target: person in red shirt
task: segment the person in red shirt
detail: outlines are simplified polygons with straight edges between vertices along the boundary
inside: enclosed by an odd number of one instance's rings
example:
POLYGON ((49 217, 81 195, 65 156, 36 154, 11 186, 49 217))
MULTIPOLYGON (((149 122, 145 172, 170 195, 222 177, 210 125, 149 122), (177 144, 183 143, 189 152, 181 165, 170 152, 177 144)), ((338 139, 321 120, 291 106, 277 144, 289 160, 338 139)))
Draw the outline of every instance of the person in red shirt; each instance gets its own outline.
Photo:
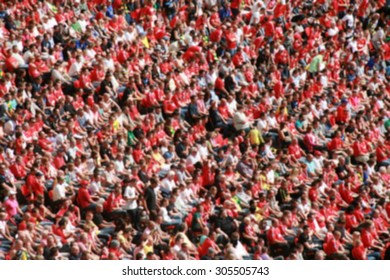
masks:
POLYGON ((163 110, 164 114, 168 116, 172 116, 175 111, 176 110, 178 109, 177 105, 173 102, 173 97, 171 92, 167 90, 165 99, 163 102, 163 110))
POLYGON ((369 146, 364 139, 364 138, 363 134, 359 134, 356 141, 354 142, 352 147, 353 149, 353 155, 355 160, 362 163, 366 163, 369 159, 369 153, 370 149, 369 146))
POLYGON ((317 202, 322 199, 319 198, 319 191, 318 189, 320 181, 318 180, 314 180, 312 183, 310 190, 309 188, 308 196, 311 202, 317 202))
POLYGON ((336 123, 339 124, 346 123, 349 121, 350 117, 347 107, 348 101, 347 99, 343 98, 341 101, 341 105, 337 107, 336 119, 336 123))
POLYGON ((216 80, 215 81, 214 87, 216 94, 221 96, 221 98, 226 98, 228 95, 229 97, 229 92, 227 91, 225 87, 225 83, 224 81, 225 77, 224 73, 220 72, 216 80))
POLYGON ((58 225, 53 225, 52 228, 52 233, 61 238, 61 242, 63 245, 68 244, 68 239, 75 237, 74 232, 66 233, 66 228, 69 221, 67 218, 61 218, 58 223, 58 225))
POLYGON ((218 246, 215 241, 216 239, 216 233, 214 232, 210 233, 208 228, 207 227, 203 229, 203 233, 200 237, 200 242, 198 248, 199 257, 201 258, 208 254, 209 250, 211 249, 215 250, 216 253, 220 252, 220 250, 218 246))
POLYGON ((345 250, 341 241, 341 234, 339 231, 335 231, 333 234, 329 232, 328 233, 326 240, 323 246, 324 246, 324 250, 328 257, 332 259, 333 258, 339 258, 340 255, 346 255, 348 252, 345 250))
POLYGON ((16 159, 15 163, 10 166, 10 171, 12 172, 16 179, 21 180, 25 178, 27 174, 27 170, 21 156, 17 156, 16 159))
POLYGON ((77 197, 77 201, 78 205, 83 211, 87 211, 90 210, 94 211, 96 207, 96 205, 90 194, 88 190, 89 182, 85 180, 82 180, 80 183, 80 187, 78 191, 77 197))
POLYGON ((375 224, 371 221, 366 221, 363 225, 362 223, 361 238, 362 242, 365 248, 368 249, 379 251, 383 250, 384 246, 383 242, 374 237, 375 224))
POLYGON ((350 231, 351 232, 359 227, 359 223, 356 218, 356 217, 353 212, 354 212, 354 209, 352 207, 348 207, 345 214, 345 226, 346 230, 350 231))
POLYGON ((216 28, 215 30, 211 32, 210 37, 210 41, 216 43, 220 42, 222 38, 223 32, 224 31, 220 28, 216 28))
POLYGON ((386 166, 386 167, 390 165, 390 151, 386 145, 381 141, 378 141, 378 145, 376 149, 376 156, 379 167, 382 166, 386 166))
POLYGON ((348 146, 345 145, 341 137, 341 133, 338 129, 335 134, 331 141, 328 142, 327 145, 328 150, 333 152, 339 155, 347 157, 348 146))
POLYGON ((237 39, 236 34, 234 31, 232 25, 227 31, 225 34, 226 44, 226 46, 227 50, 231 52, 231 54, 234 54, 236 52, 237 46, 237 39))
POLYGON ((290 159, 295 162, 299 160, 303 160, 306 155, 306 154, 302 149, 299 144, 297 139, 293 138, 291 143, 288 148, 288 154, 290 155, 290 159))
MULTIPOLYGON (((357 260, 368 260, 367 254, 367 250, 361 240, 359 239, 360 240, 356 240, 353 248, 351 252, 352 256, 352 259, 357 260)), ((374 257, 373 259, 375 259, 374 257)))
POLYGON ((115 188, 110 194, 107 199, 104 203, 104 208, 105 212, 109 217, 110 219, 121 217, 125 217, 126 215, 126 210, 120 207, 123 206, 124 202, 121 192, 122 192, 120 184, 118 183, 115 187, 115 188))
POLYGON ((279 221, 277 219, 273 219, 271 228, 268 230, 267 235, 267 239, 269 243, 270 247, 272 251, 280 251, 283 256, 287 257, 289 253, 289 246, 287 242, 284 238, 280 231, 279 225, 279 221))
POLYGON ((275 29, 275 25, 273 21, 267 17, 265 17, 264 20, 264 33, 268 41, 271 38, 273 38, 275 29))
POLYGON ((57 154, 53 161, 53 164, 54 166, 57 170, 62 168, 66 163, 65 164, 64 154, 64 150, 60 149, 57 152, 57 154))

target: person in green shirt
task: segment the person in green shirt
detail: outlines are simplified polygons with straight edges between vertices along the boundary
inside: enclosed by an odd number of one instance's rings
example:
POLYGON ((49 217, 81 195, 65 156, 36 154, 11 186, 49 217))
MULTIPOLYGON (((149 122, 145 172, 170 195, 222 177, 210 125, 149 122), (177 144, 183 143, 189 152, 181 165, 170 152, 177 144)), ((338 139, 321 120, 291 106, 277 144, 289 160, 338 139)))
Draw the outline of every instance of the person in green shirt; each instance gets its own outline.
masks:
POLYGON ((129 130, 127 134, 127 144, 128 146, 132 146, 136 144, 137 140, 135 136, 133 131, 129 130))
POLYGON ((71 25, 71 27, 76 33, 81 34, 82 32, 82 28, 79 21, 76 20, 75 19, 71 25))
POLYGON ((308 71, 312 74, 314 74, 319 72, 323 69, 321 69, 321 65, 323 64, 323 54, 324 50, 321 50, 321 51, 319 54, 317 50, 315 50, 315 54, 316 54, 312 60, 311 61, 308 67, 308 71))
POLYGON ((384 126, 386 130, 386 131, 390 131, 390 117, 389 119, 385 121, 384 126))

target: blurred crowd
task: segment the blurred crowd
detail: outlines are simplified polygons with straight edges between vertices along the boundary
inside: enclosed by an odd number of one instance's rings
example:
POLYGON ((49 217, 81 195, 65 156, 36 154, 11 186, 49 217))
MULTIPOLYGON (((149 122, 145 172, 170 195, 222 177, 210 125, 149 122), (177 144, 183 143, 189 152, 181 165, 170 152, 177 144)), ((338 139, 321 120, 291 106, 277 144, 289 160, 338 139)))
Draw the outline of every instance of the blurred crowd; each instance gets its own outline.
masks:
POLYGON ((51 260, 146 259, 150 260, 279 259, 390 259, 390 1, 385 0, 113 0, 0 0, 0 259, 51 260))

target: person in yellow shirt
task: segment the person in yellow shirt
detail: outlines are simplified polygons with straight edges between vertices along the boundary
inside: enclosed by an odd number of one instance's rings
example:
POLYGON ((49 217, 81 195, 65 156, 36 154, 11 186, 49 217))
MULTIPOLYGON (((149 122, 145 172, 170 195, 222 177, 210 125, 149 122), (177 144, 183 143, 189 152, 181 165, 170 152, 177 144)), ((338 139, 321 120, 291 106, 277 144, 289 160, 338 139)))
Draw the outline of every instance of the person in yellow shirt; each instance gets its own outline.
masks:
POLYGON ((250 139, 250 141, 251 145, 255 145, 258 146, 262 143, 264 143, 264 141, 262 135, 260 131, 257 127, 257 126, 256 122, 251 128, 251 130, 249 132, 248 136, 250 139))
POLYGON ((263 170, 259 176, 260 178, 260 185, 262 189, 263 190, 268 191, 270 188, 270 184, 269 186, 268 181, 266 175, 264 171, 263 170))
POLYGON ((152 156, 154 160, 160 164, 160 166, 166 165, 165 164, 165 160, 163 156, 161 154, 159 150, 158 146, 153 146, 152 149, 152 156))

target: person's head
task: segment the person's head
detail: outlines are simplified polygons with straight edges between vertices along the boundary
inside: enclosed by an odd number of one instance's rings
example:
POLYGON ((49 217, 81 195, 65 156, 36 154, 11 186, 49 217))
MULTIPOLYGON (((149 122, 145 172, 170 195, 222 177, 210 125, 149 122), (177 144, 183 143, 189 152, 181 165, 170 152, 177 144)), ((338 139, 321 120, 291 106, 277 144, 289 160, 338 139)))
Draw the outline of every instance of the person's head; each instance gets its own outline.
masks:
POLYGON ((16 191, 12 190, 10 191, 9 192, 9 199, 15 200, 16 198, 16 191))
POLYGON ((67 218, 61 218, 61 219, 58 224, 59 227, 63 229, 65 229, 69 221, 67 218))
POLYGON ((314 259, 317 260, 324 260, 325 258, 325 252, 321 250, 320 250, 316 252, 315 255, 314 259))
POLYGON ((91 211, 89 211, 87 212, 85 217, 86 221, 92 221, 93 217, 93 212, 91 211))
POLYGON ((80 252, 80 248, 77 242, 73 242, 71 246, 71 247, 70 251, 71 255, 75 256, 79 256, 80 252))

